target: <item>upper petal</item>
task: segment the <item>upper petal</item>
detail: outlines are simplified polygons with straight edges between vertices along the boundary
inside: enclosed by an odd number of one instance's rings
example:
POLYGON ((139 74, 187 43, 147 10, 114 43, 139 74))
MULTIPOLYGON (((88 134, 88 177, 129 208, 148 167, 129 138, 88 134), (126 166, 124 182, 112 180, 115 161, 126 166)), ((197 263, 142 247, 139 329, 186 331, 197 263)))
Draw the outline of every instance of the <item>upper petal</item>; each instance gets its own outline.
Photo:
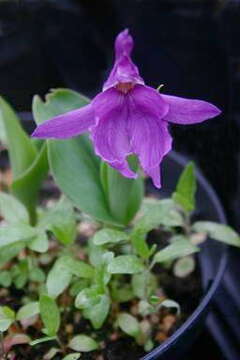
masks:
POLYGON ((191 124, 198 123, 203 121, 214 117, 220 114, 222 112, 217 107, 212 104, 205 101, 188 99, 174 96, 166 95, 162 95, 163 99, 169 104, 169 110, 164 119, 165 120, 173 123, 182 124, 191 124))
POLYGON ((103 90, 105 90, 111 87, 115 86, 120 83, 144 84, 144 80, 140 77, 139 72, 137 66, 133 63, 131 59, 128 55, 124 54, 125 55, 122 55, 117 59, 116 60, 112 70, 106 82, 104 83, 103 90))
POLYGON ((119 34, 116 39, 115 44, 115 60, 114 65, 110 74, 106 82, 104 83, 103 90, 106 90, 111 87, 115 86, 120 83, 144 84, 143 80, 140 76, 137 66, 133 63, 130 56, 133 46, 133 40, 131 36, 128 32, 128 30, 125 30, 119 34))
POLYGON ((95 124, 94 113, 93 108, 91 104, 90 104, 75 110, 71 111, 48 120, 38 126, 35 130, 32 135, 33 137, 44 138, 50 138, 63 139, 73 137, 78 135, 86 131, 95 124))
POLYGON ((119 58, 121 55, 126 54, 130 57, 131 53, 134 44, 132 36, 129 33, 128 29, 126 29, 121 32, 120 32, 116 38, 115 43, 115 54, 116 58, 119 58))

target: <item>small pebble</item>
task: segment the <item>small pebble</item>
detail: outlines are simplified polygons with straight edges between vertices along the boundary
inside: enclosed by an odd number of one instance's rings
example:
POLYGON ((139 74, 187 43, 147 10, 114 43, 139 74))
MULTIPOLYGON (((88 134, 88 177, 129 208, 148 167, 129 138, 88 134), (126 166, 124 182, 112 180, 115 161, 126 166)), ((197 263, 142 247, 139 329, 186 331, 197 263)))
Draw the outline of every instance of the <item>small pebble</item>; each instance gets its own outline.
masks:
POLYGON ((102 355, 98 355, 96 358, 96 360, 104 360, 104 357, 102 355))
POLYGON ((90 237, 93 236, 97 229, 95 224, 90 222, 81 222, 78 226, 78 230, 80 234, 86 236, 86 237, 90 237))
POLYGON ((191 243, 195 245, 201 244, 202 243, 206 240, 207 236, 206 233, 197 233, 192 235, 191 236, 191 243))
POLYGON ((151 329, 151 325, 149 321, 147 320, 142 320, 140 323, 140 327, 143 333, 148 335, 149 333, 150 335, 151 329))
POLYGON ((80 322, 81 318, 81 313, 80 312, 76 312, 74 315, 74 323, 77 324, 80 322))
POLYGON ((4 298, 8 296, 9 294, 9 293, 8 289, 2 288, 0 290, 0 298, 3 297, 4 298))
POLYGON ((65 327, 65 329, 66 333, 71 334, 73 333, 74 329, 73 325, 71 324, 67 324, 65 327))
POLYGON ((10 187, 12 183, 12 171, 10 169, 6 169, 8 170, 2 171, 0 173, 0 189, 3 190, 4 190, 5 187, 10 187))
POLYGON ((77 254, 77 258, 81 260, 86 260, 86 256, 82 250, 80 250, 77 254))
POLYGON ((137 314, 138 316, 138 305, 136 304, 134 305, 132 305, 130 310, 131 314, 136 316, 137 314))
POLYGON ((163 332, 158 332, 155 337, 155 340, 161 343, 165 341, 167 339, 167 335, 163 332))
POLYGON ((154 324, 159 324, 159 320, 160 322, 158 315, 154 314, 153 313, 150 317, 151 323, 154 324))
POLYGON ((173 315, 168 315, 164 317, 162 323, 162 328, 164 332, 168 333, 171 328, 175 323, 176 321, 176 317, 173 315))
POLYGON ((110 340, 112 341, 116 341, 119 337, 118 333, 114 332, 116 333, 112 333, 110 336, 110 340))

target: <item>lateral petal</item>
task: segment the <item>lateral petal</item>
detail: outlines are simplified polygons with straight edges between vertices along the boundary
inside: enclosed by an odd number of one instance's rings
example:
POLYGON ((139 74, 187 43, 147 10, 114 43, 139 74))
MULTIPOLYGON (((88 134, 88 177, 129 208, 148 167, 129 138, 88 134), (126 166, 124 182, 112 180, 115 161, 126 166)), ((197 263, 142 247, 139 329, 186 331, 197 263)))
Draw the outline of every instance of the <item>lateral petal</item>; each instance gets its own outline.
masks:
POLYGON ((162 95, 163 99, 169 104, 169 110, 164 119, 166 121, 178 124, 192 124, 199 123, 211 118, 215 117, 221 113, 221 110, 214 105, 208 102, 200 100, 188 99, 180 97, 173 96, 167 95, 162 95))
POLYGON ((31 137, 44 138, 65 139, 79 135, 84 132, 88 131, 89 128, 95 124, 94 113, 91 103, 87 105, 80 108, 55 117, 42 123, 43 124, 38 125, 34 132, 31 137))

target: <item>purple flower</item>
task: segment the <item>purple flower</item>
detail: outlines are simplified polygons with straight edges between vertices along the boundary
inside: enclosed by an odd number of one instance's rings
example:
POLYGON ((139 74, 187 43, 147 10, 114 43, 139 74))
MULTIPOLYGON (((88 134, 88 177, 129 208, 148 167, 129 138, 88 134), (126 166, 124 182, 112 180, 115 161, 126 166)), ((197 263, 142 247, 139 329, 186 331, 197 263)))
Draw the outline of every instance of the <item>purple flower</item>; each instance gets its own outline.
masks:
POLYGON ((87 105, 81 108, 56 117, 45 122, 37 127, 32 136, 40 138, 48 138, 63 139, 76 136, 86 131, 90 131, 96 154, 126 177, 136 178, 137 174, 130 169, 126 157, 131 154, 136 154, 145 173, 151 177, 156 187, 160 188, 160 164, 163 158, 171 149, 172 138, 168 130, 168 122, 179 124, 191 124, 198 123, 218 115, 220 111, 217 107, 205 101, 188 99, 161 94, 153 88, 146 86, 130 56, 133 46, 133 39, 125 29, 117 37, 115 43, 115 62, 112 70, 100 93, 87 105))

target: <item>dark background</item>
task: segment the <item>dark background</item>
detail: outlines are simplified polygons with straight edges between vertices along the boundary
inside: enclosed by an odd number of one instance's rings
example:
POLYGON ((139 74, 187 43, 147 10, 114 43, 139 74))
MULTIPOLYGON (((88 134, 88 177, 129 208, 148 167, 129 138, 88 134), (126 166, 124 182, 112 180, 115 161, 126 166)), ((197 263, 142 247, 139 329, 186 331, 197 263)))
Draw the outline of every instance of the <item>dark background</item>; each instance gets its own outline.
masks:
POLYGON ((32 96, 37 93, 43 96, 50 88, 61 87, 70 87, 90 96, 97 93, 111 66, 114 36, 123 28, 128 27, 135 39, 134 59, 139 67, 142 75, 146 82, 155 87, 164 83, 164 91, 171 94, 202 99, 212 102, 223 110, 222 116, 202 124, 191 126, 172 126, 175 149, 186 154, 197 161, 207 177, 214 186, 223 202, 230 222, 236 226, 240 225, 238 214, 239 208, 239 174, 238 159, 239 155, 240 95, 240 10, 239 1, 209 0, 193 0, 189 1, 175 0, 24 0, 0 0, 0 93, 7 98, 18 111, 30 111, 32 96))
MULTIPOLYGON (((113 44, 116 34, 125 27, 129 28, 135 40, 134 58, 146 83, 155 87, 164 83, 163 91, 170 94, 207 100, 220 107, 223 112, 221 116, 199 125, 189 126, 171 126, 174 137, 174 148, 197 162, 218 193, 224 205, 229 222, 239 230, 240 226, 239 205, 240 201, 239 170, 240 84, 240 4, 238 0, 184 0, 24 0, 0 0, 0 93, 27 119, 26 112, 30 111, 32 96, 37 93, 43 96, 49 89, 59 87, 69 87, 92 97, 98 92, 111 67, 113 59, 113 44)), ((220 347, 216 346, 209 333, 205 333, 197 342, 188 358, 202 358, 214 360, 223 359, 220 347)), ((24 122, 25 126, 30 129, 35 125, 24 122)))

